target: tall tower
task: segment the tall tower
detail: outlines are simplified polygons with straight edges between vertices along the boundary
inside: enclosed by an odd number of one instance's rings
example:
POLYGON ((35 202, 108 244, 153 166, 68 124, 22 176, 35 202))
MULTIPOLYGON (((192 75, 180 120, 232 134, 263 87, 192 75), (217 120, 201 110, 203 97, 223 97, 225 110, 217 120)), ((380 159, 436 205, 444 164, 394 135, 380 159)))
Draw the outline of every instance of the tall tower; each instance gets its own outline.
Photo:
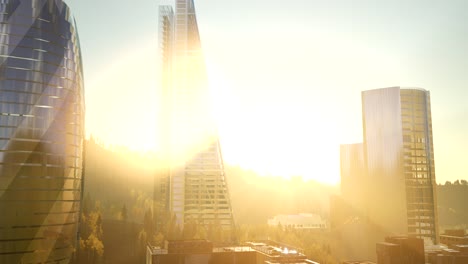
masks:
POLYGON ((177 225, 182 228, 186 224, 190 222, 205 226, 212 225, 219 225, 225 230, 233 229, 233 218, 227 182, 215 123, 211 113, 206 69, 200 39, 193 0, 175 0, 175 10, 170 6, 159 6, 159 43, 161 62, 161 97, 159 117, 160 138, 159 143, 162 161, 155 179, 155 193, 154 210, 157 228, 162 228, 165 219, 169 215, 175 218, 177 225))
POLYGON ((438 243, 438 220, 434 158, 430 97, 429 91, 417 88, 408 88, 392 87, 388 88, 365 91, 362 94, 364 145, 364 151, 367 169, 368 196, 368 214, 370 220, 379 225, 387 232, 413 235, 438 243))
POLYGON ((0 186, 0 263, 69 263, 77 243, 82 191, 84 119, 84 104, 82 63, 76 26, 69 9, 62 0, 37 0, 33 1, 13 0, 0 1, 0 186))

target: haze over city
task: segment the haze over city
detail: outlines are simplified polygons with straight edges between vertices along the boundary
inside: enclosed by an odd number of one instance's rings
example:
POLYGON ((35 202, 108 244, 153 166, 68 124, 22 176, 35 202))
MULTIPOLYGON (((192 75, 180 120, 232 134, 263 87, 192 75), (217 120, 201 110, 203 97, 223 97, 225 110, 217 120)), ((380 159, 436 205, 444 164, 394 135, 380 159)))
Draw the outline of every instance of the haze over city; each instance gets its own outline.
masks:
POLYGON ((462 1, 351 1, 347 0, 274 2, 269 1, 143 0, 138 2, 101 0, 2 0, 0 10, 0 263, 121 264, 147 263, 222 264, 409 264, 468 264, 468 181, 464 150, 468 146, 467 97, 468 29, 464 22, 468 4, 462 1))
MULTIPOLYGON (((440 183, 466 177, 467 169, 462 154, 468 143, 464 136, 468 133, 468 106, 464 103, 468 97, 466 72, 468 60, 465 17, 466 1, 294 1, 282 2, 260 1, 213 1, 200 0, 195 3, 204 52, 225 161, 266 175, 297 176, 334 184, 339 181, 339 144, 362 142, 361 91, 392 86, 421 87, 431 92, 437 179, 440 183)), ((92 134, 107 144, 123 145, 136 150, 155 151, 156 120, 157 74, 157 1, 110 1, 72 0, 68 3, 73 9, 80 28, 81 45, 86 64, 87 135, 92 134)))

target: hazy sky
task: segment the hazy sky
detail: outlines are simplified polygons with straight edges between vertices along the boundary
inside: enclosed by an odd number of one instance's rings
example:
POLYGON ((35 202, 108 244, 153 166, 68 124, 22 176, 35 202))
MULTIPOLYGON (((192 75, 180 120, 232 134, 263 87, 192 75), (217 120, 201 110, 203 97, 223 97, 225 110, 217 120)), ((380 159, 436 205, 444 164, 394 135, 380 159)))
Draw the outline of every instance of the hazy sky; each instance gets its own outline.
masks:
MULTIPOLYGON (((323 0, 291 0, 287 1, 245 0, 195 0, 198 21, 217 113, 224 157, 226 162, 266 174, 289 176, 296 175, 331 183, 339 182, 339 144, 362 142, 361 90, 394 86, 421 87, 431 91, 435 154, 436 176, 438 183, 468 177, 467 155, 468 143, 468 27, 466 15, 468 0, 429 1, 323 0)), ((87 132, 111 144, 122 144, 141 149, 155 149, 158 51, 157 40, 158 21, 157 14, 159 0, 124 1, 116 0, 68 0, 78 24, 84 62, 87 106, 87 132)))

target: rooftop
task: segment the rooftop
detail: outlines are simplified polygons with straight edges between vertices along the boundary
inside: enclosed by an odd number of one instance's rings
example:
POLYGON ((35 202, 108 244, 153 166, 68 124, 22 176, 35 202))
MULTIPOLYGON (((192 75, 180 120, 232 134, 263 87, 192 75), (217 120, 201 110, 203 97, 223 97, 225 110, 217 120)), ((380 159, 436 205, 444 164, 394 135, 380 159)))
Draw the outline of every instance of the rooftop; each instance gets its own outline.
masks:
POLYGON ((263 255, 266 264, 280 264, 284 263, 293 264, 320 264, 318 263, 307 259, 307 258, 303 253, 302 249, 272 241, 258 242, 248 242, 244 245, 238 246, 214 247, 210 241, 204 240, 175 240, 173 241, 165 241, 165 248, 156 247, 148 245, 148 253, 153 256, 167 257, 180 255, 181 254, 214 254, 213 256, 229 252, 255 252, 258 256, 263 255))

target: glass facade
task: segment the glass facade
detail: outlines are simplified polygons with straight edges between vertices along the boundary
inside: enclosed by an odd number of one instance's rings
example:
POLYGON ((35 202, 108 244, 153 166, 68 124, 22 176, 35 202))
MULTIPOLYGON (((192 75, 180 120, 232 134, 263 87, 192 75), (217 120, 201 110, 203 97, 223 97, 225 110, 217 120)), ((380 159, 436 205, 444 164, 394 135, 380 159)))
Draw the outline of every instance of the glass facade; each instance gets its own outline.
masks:
POLYGON ((76 246, 80 213, 80 203, 82 194, 84 117, 84 102, 82 64, 78 38, 75 23, 66 4, 60 0, 35 0, 31 1, 3 0, 0 4, 0 210, 0 263, 69 263, 76 246))
POLYGON ((377 89, 362 92, 363 132, 364 136, 364 151, 368 175, 366 180, 368 200, 367 205, 367 212, 370 220, 375 224, 381 227, 388 234, 407 234, 406 211, 406 205, 405 182, 403 172, 403 162, 402 158, 403 148, 403 141, 401 117, 400 92, 400 87, 392 87, 391 88, 377 89))
POLYGON ((159 130, 159 137, 158 141, 161 154, 161 161, 158 167, 157 175, 154 180, 154 187, 153 216, 155 221, 156 229, 160 230, 164 228, 165 222, 169 217, 170 206, 169 201, 170 191, 169 187, 170 175, 170 160, 169 156, 170 152, 171 132, 171 97, 173 44, 174 32, 173 23, 174 15, 172 6, 159 6, 159 44, 161 63, 161 76, 160 74, 161 85, 159 105, 159 123, 161 128, 166 128, 159 130))
POLYGON ((430 92, 417 88, 408 88, 392 87, 388 88, 366 91, 362 93, 363 111, 364 150, 368 173, 369 195, 368 208, 369 218, 377 224, 382 225, 388 232, 413 235, 438 243, 438 221, 435 173, 430 100, 430 92))
POLYGON ((169 213, 175 215, 177 223, 181 226, 190 221, 194 221, 202 225, 219 224, 225 229, 231 229, 233 225, 233 219, 228 189, 221 152, 215 125, 211 114, 210 101, 205 63, 201 45, 193 0, 177 0, 174 7, 168 6, 159 6, 159 45, 160 49, 162 82, 160 109, 160 145, 163 163, 155 180, 155 218, 158 226, 163 223, 159 220, 162 215, 169 213))
POLYGON ((428 91, 413 89, 402 89, 400 93, 401 98, 404 158, 404 171, 406 183, 406 187, 408 218, 408 230, 409 234, 438 241, 438 215, 437 208, 435 171, 434 162, 434 156, 430 100, 430 95, 428 91))

